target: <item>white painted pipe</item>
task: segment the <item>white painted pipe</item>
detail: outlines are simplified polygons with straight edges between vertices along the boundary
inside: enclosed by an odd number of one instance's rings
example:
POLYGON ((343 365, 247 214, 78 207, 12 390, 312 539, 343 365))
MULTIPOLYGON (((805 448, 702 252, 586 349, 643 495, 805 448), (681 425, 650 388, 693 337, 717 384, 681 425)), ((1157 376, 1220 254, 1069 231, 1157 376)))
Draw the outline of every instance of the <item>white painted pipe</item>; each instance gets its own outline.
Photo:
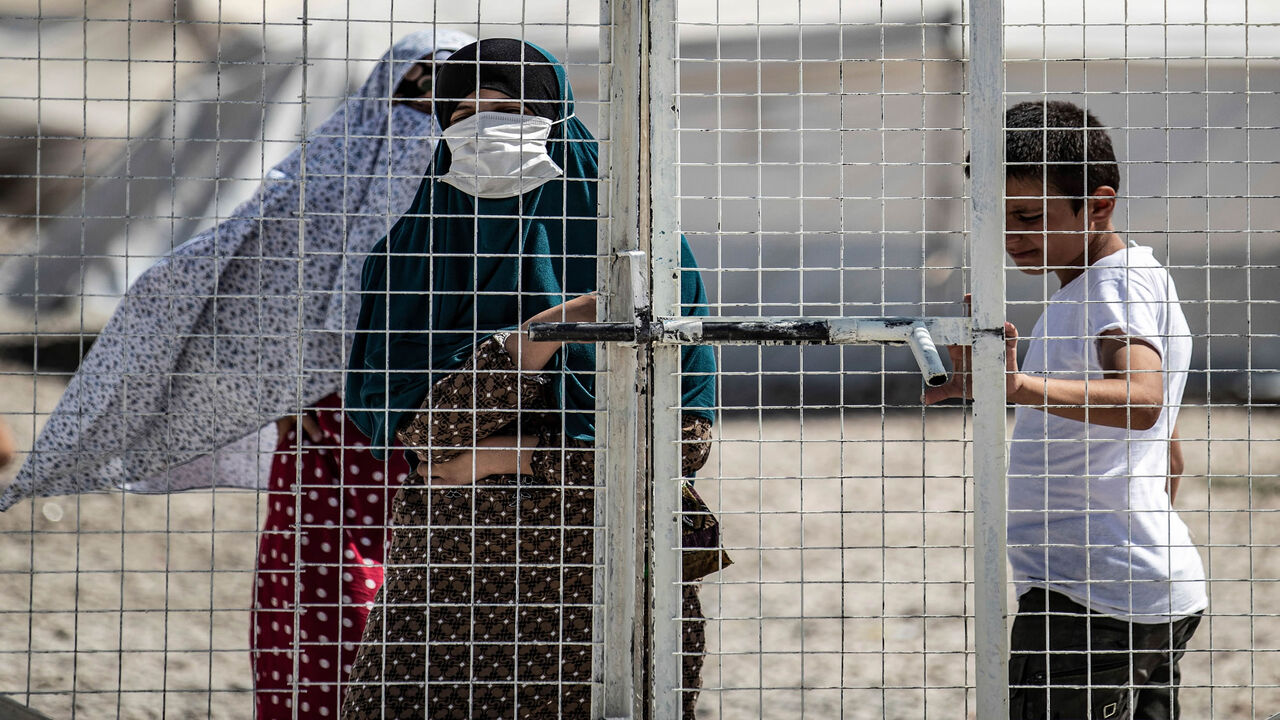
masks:
POLYGON ((915 326, 908 337, 908 343, 923 375, 925 384, 931 387, 936 387, 946 383, 948 375, 937 349, 928 329, 922 326, 915 326))

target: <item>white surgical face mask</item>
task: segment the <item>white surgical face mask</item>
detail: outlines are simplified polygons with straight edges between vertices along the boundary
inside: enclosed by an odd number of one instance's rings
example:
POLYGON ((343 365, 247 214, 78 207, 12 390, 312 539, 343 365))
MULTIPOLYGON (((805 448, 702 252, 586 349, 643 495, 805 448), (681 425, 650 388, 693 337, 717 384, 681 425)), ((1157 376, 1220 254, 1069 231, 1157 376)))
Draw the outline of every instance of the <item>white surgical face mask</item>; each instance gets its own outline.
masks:
POLYGON ((564 173, 547 154, 546 143, 553 123, 545 117, 487 111, 474 114, 452 125, 442 132, 452 155, 450 169, 440 180, 468 194, 481 198, 505 198, 523 195, 564 173))

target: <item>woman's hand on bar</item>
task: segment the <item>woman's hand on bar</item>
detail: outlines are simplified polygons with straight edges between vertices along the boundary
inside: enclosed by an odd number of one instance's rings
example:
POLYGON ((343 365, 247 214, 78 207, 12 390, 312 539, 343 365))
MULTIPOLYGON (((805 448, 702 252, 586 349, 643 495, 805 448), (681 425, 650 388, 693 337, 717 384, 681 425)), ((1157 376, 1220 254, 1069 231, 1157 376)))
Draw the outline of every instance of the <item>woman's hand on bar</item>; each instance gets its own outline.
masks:
POLYGON ((477 480, 496 475, 532 474, 532 453, 538 442, 537 438, 530 436, 501 435, 485 438, 477 442, 474 449, 467 450, 448 462, 431 465, 425 462, 418 464, 417 473, 428 480, 430 485, 471 485, 477 480))
POLYGON ((531 323, 544 322, 595 322, 597 293, 588 293, 574 298, 564 303, 535 314, 522 324, 517 332, 513 332, 506 340, 506 350, 520 370, 537 372, 543 369, 564 343, 557 341, 533 341, 528 338, 528 330, 531 323))

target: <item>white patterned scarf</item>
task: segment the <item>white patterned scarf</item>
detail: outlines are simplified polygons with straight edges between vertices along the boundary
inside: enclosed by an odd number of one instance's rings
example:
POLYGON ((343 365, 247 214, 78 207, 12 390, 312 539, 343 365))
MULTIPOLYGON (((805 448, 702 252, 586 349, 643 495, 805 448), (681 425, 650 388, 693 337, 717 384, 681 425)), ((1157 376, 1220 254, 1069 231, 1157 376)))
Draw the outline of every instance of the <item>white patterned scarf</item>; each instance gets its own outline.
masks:
POLYGON ((385 54, 360 90, 269 173, 256 193, 223 222, 174 249, 134 282, 81 364, 13 483, 0 496, 0 511, 27 497, 44 497, 115 488, 153 493, 217 486, 264 488, 274 432, 272 421, 341 390, 346 351, 359 309, 360 274, 365 254, 409 206, 431 161, 439 126, 431 116, 389 99, 404 73, 421 57, 443 56, 475 40, 462 32, 438 31, 408 35, 385 54))

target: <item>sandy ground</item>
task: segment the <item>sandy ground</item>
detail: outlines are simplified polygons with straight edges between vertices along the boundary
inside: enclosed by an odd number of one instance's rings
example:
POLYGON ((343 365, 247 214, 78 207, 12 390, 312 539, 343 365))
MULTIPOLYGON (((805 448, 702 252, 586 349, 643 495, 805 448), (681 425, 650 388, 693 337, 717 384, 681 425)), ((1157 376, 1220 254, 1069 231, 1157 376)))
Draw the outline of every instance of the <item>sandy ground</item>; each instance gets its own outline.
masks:
MULTIPOLYGON (((719 452, 703 474, 720 476, 698 484, 720 510, 737 564, 709 582, 702 593, 714 622, 700 717, 973 718, 972 667, 972 593, 971 458, 964 417, 956 410, 890 412, 808 417, 730 418, 722 425, 719 452)), ((1210 577, 1211 608, 1184 661, 1184 718, 1267 718, 1280 711, 1275 652, 1280 643, 1280 618, 1275 617, 1280 566, 1280 527, 1274 515, 1279 500, 1274 473, 1280 465, 1280 416, 1255 410, 1188 408, 1180 422, 1188 468, 1176 504, 1192 529, 1210 577)))
MULTIPOLYGON (((724 417, 717 446, 698 486, 720 512, 735 564, 703 587, 711 645, 699 718, 974 718, 971 661, 971 452, 965 418, 957 409, 763 416, 742 412, 724 417)), ((22 503, 0 517, 0 690, 54 717, 103 718, 244 718, 252 715, 247 643, 252 562, 261 507, 255 494, 198 492, 164 497, 100 495, 22 503)), ((1211 578, 1212 607, 1184 663, 1185 718, 1266 718, 1280 710, 1275 653, 1280 646, 1280 619, 1275 616, 1280 578, 1280 526, 1271 516, 1280 498, 1273 472, 1280 462, 1280 414, 1214 407, 1188 409, 1182 424, 1189 470, 1178 503, 1202 550, 1211 578)), ((58 395, 58 383, 12 372, 3 376, 0 409, 26 447, 35 423, 30 410, 47 411, 58 395)))

